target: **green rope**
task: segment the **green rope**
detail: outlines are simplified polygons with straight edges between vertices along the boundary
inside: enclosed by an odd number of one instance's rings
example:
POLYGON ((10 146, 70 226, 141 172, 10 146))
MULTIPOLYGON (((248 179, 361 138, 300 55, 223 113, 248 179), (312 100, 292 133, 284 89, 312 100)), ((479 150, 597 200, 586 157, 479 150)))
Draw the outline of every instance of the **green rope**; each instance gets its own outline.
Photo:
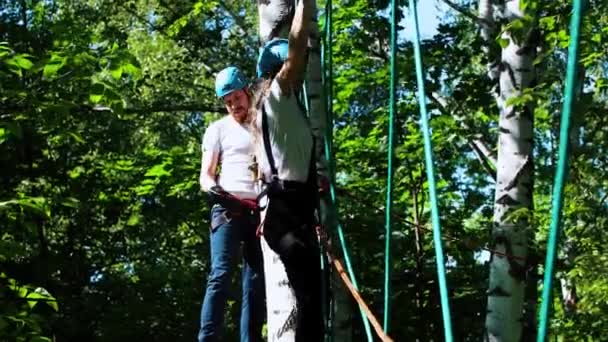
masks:
MULTIPOLYGON (((334 184, 335 180, 335 170, 333 154, 333 84, 332 49, 332 1, 328 0, 326 4, 325 13, 326 20, 325 25, 326 36, 324 45, 322 50, 323 54, 321 60, 323 64, 322 69, 324 73, 327 72, 327 75, 323 75, 324 79, 324 84, 326 84, 327 104, 326 129, 324 143, 324 149, 329 171, 331 204, 336 215, 338 207, 334 184), (327 63, 324 62, 327 56, 327 63), (327 45, 327 51, 324 50, 327 45)), ((348 274, 354 288, 359 292, 359 289, 350 258, 341 224, 338 222, 336 228, 343 256, 348 274)), ((362 308, 359 308, 368 341, 372 342, 373 338, 370 323, 362 308)))
POLYGON ((394 140, 395 142, 394 133, 396 105, 395 92, 397 75, 396 64, 396 39, 397 13, 398 9, 396 0, 391 0, 391 35, 390 80, 390 98, 389 115, 388 144, 388 162, 387 179, 385 219, 385 268, 384 291, 384 322, 383 329, 388 335, 390 327, 391 305, 391 228, 393 182, 394 140))
POLYGON ((544 342, 546 338, 550 318, 549 314, 552 298, 552 284, 554 269, 554 263, 556 256, 558 238, 561 226, 563 195, 567 173, 569 136, 571 111, 575 100, 574 90, 577 77, 578 59, 579 31, 582 15, 582 0, 573 0, 573 11, 570 29, 571 33, 567 66, 565 89, 565 98, 563 103, 560 127, 560 140, 556 175, 554 183, 552 199, 552 211, 546 259, 545 264, 544 281, 540 315, 539 331, 537 337, 537 342, 544 342))
POLYGON ((453 341, 447 287, 447 283, 445 273, 445 265, 441 237, 441 231, 437 199, 432 153, 431 137, 426 106, 422 60, 421 56, 420 39, 416 4, 416 0, 409 0, 410 9, 413 21, 415 36, 413 40, 416 69, 421 121, 424 139, 424 147, 427 176, 429 187, 431 207, 431 212, 438 278, 439 282, 445 341, 449 342, 453 341))

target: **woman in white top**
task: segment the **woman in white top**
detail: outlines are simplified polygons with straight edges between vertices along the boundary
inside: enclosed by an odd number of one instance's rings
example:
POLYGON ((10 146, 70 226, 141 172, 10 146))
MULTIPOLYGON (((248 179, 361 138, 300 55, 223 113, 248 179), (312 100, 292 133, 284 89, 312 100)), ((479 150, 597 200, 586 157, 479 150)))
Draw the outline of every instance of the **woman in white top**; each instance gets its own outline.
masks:
POLYGON ((318 203, 318 194, 313 149, 313 136, 304 111, 297 98, 298 92, 301 88, 307 61, 307 43, 314 4, 313 0, 301 0, 297 6, 288 40, 276 39, 269 42, 262 48, 257 67, 259 79, 254 88, 254 125, 259 166, 265 185, 263 192, 268 200, 264 218, 263 235, 268 244, 280 257, 284 265, 291 286, 295 292, 297 309, 295 342, 315 342, 323 340, 323 327, 321 297, 321 276, 319 248, 315 230, 314 212, 318 203))

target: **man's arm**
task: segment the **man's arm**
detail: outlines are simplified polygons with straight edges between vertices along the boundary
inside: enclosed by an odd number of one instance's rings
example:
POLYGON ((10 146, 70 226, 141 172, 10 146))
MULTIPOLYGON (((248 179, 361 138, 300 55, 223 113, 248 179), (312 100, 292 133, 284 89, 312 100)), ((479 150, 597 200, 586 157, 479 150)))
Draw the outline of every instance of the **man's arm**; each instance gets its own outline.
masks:
POLYGON ((216 180, 216 174, 217 166, 219 158, 219 153, 211 151, 204 151, 202 157, 202 162, 200 176, 200 184, 203 191, 208 192, 212 187, 217 185, 216 180))
POLYGON ((202 161, 199 181, 203 191, 208 192, 212 187, 217 185, 216 181, 217 177, 216 173, 219 160, 220 148, 220 139, 217 125, 211 124, 205 131, 201 145, 202 155, 202 161))
POLYGON ((302 81, 307 62, 307 50, 308 38, 310 34, 310 27, 314 13, 315 5, 315 0, 300 0, 296 9, 288 39, 289 43, 288 57, 276 77, 283 92, 288 93, 291 87, 298 84, 302 81))

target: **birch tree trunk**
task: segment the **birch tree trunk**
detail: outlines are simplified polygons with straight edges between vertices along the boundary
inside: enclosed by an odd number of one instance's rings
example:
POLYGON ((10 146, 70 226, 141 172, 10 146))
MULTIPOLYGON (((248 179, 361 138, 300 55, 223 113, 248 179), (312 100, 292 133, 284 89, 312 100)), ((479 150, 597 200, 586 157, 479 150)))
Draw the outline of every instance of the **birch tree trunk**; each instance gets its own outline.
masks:
POLYGON ((576 286, 573 280, 568 275, 568 271, 572 269, 574 266, 576 256, 575 252, 576 250, 575 246, 576 242, 565 234, 565 241, 563 244, 560 252, 560 256, 564 264, 564 269, 555 277, 559 280, 562 304, 566 317, 576 313, 577 304, 578 300, 576 286))
MULTIPOLYGON (((295 313, 295 296, 289 287, 285 286, 288 282, 284 268, 278 256, 269 248, 264 248, 265 272, 268 276, 272 272, 271 277, 266 279, 266 283, 268 302, 268 331, 269 341, 292 341, 295 334, 295 327, 290 326, 291 318, 295 313)), ((314 154, 318 173, 329 178, 328 163, 324 156, 324 147, 327 113, 324 88, 322 82, 320 36, 315 15, 313 27, 309 40, 309 52, 306 79, 306 93, 309 105, 310 121, 312 132, 315 139, 315 149, 314 154)), ((274 38, 287 38, 295 10, 296 0, 257 0, 259 19, 259 28, 260 46, 274 38)), ((350 298, 339 277, 332 271, 331 286, 334 290, 331 303, 333 341, 348 342, 352 340, 352 331, 350 298)), ((336 216, 331 214, 332 207, 325 198, 321 204, 321 220, 329 232, 335 223, 333 219, 336 216)))
MULTIPOLYGON (((497 168, 497 177, 492 238, 493 249, 517 258, 509 258, 493 254, 490 260, 490 271, 486 323, 486 340, 514 342, 523 340, 524 304, 528 266, 528 248, 530 237, 529 218, 533 209, 533 113, 534 109, 530 103, 514 106, 509 102, 521 95, 523 90, 533 84, 535 78, 533 61, 536 53, 535 41, 532 27, 527 27, 517 32, 503 32, 501 38, 505 44, 500 52, 499 62, 489 61, 489 77, 498 75, 497 104, 500 111, 497 168)), ((482 27, 482 38, 489 42, 495 34, 494 18, 500 17, 509 23, 522 19, 524 15, 519 0, 500 1, 495 4, 490 0, 482 0, 479 4, 480 17, 493 24, 482 27)))

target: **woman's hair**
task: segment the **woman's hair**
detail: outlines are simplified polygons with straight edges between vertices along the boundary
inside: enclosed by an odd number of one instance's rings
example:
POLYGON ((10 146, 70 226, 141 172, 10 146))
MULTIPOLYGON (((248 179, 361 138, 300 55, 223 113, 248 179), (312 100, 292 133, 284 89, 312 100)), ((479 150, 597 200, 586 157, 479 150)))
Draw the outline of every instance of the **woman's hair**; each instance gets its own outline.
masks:
POLYGON ((269 91, 272 80, 272 78, 258 78, 250 85, 249 89, 250 103, 248 117, 249 115, 249 128, 253 139, 252 143, 254 147, 254 152, 258 160, 260 160, 260 153, 264 151, 259 150, 261 145, 262 133, 258 126, 257 120, 259 111, 261 110, 265 98, 269 91))

